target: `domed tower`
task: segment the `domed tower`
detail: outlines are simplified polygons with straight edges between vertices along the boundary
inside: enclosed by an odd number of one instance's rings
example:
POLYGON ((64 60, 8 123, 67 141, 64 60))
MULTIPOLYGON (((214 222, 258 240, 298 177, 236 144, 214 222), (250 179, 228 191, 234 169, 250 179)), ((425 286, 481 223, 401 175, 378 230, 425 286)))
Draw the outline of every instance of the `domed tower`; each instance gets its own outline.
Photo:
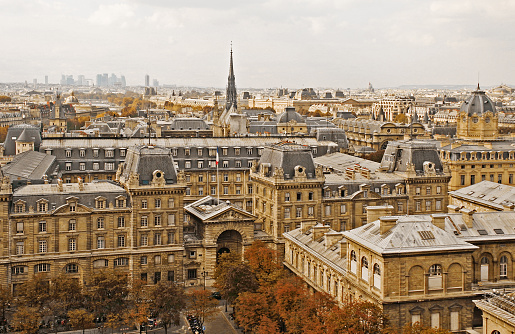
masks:
POLYGON ((494 103, 491 100, 480 88, 478 83, 477 91, 476 89, 472 94, 462 105, 459 114, 457 124, 457 135, 459 139, 480 140, 489 140, 496 139, 498 135, 498 118, 494 103))

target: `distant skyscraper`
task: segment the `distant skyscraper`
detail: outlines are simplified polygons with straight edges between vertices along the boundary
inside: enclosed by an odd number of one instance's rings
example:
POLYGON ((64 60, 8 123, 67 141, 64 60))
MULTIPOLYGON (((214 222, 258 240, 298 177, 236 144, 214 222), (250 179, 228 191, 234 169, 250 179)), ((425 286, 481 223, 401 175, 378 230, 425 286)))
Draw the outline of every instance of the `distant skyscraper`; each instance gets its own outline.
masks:
POLYGON ((153 85, 154 87, 158 87, 159 85, 159 81, 157 79, 153 79, 153 85))
POLYGON ((82 86, 85 85, 86 85, 86 83, 85 76, 83 75, 78 75, 77 84, 78 85, 82 86))
POLYGON ((48 85, 48 75, 45 75, 45 85, 48 85))
POLYGON ((146 74, 145 77, 145 85, 147 88, 150 84, 150 78, 148 74, 146 74))
POLYGON ((37 78, 33 79, 33 87, 36 88, 37 84, 37 78))
POLYGON ((96 84, 97 86, 101 86, 102 82, 102 76, 101 74, 97 74, 96 77, 96 84))
POLYGON ((104 73, 102 76, 102 86, 108 86, 109 80, 109 78, 107 73, 104 73))
POLYGON ((121 80, 121 85, 122 87, 126 87, 126 80, 124 75, 121 75, 120 82, 121 80))
POLYGON ((236 89, 234 72, 233 67, 233 55, 232 46, 231 44, 230 59, 230 65, 226 95, 226 110, 233 108, 236 112, 237 108, 237 93, 236 89))

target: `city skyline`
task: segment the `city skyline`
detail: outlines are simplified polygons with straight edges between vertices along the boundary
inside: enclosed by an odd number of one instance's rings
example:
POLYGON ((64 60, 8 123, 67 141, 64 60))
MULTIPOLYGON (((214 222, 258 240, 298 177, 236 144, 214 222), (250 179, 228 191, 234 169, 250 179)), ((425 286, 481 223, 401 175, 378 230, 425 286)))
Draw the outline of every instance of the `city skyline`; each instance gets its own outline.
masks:
POLYGON ((125 74, 128 85, 143 85, 146 74, 164 84, 186 85, 224 88, 229 68, 229 55, 231 40, 234 48, 234 64, 237 87, 259 88, 274 87, 304 87, 365 88, 370 81, 376 87, 430 84, 473 84, 479 77, 482 87, 512 82, 515 72, 510 61, 515 54, 515 42, 509 36, 515 25, 515 3, 500 0, 487 2, 458 0, 451 3, 438 0, 422 3, 391 1, 386 4, 374 1, 255 1, 251 3, 191 1, 183 4, 157 0, 146 3, 133 1, 86 2, 28 1, 22 3, 3 1, 0 16, 0 27, 9 33, 4 36, 5 51, 0 61, 0 82, 43 82, 47 74, 51 83, 57 83, 63 74, 78 76, 82 74, 93 81, 98 73, 125 74))

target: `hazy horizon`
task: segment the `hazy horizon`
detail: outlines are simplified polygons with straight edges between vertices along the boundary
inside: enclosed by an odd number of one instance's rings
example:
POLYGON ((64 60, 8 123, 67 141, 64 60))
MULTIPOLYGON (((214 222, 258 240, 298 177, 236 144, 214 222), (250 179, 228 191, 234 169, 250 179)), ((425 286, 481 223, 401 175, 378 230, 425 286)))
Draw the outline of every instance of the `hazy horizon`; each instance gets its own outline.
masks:
POLYGON ((479 77, 482 87, 514 82, 515 70, 511 61, 515 55, 515 41, 511 35, 515 28, 515 1, 495 0, 487 2, 476 0, 433 1, 419 2, 404 0, 379 1, 365 0, 314 0, 310 1, 258 0, 252 2, 191 0, 183 2, 162 0, 90 1, 54 1, 30 0, 19 2, 0 0, 3 9, 0 15, 0 26, 3 32, 3 53, 0 59, 0 82, 44 82, 44 76, 48 74, 50 83, 58 83, 62 74, 77 76, 81 74, 96 83, 96 74, 103 73, 125 75, 128 85, 143 85, 145 73, 162 84, 202 87, 226 87, 230 48, 233 41, 236 86, 251 88, 282 87, 332 87, 341 89, 367 87, 369 81, 376 87, 386 87, 426 85, 474 85, 479 77))

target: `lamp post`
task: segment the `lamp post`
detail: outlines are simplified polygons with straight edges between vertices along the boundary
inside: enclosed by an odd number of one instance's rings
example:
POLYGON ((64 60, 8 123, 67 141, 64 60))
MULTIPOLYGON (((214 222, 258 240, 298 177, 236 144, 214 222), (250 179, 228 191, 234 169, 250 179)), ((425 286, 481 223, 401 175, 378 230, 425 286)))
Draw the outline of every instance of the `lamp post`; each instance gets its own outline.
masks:
POLYGON ((205 291, 206 287, 206 279, 207 273, 203 267, 202 269, 202 275, 204 280, 203 284, 203 288, 205 291))

